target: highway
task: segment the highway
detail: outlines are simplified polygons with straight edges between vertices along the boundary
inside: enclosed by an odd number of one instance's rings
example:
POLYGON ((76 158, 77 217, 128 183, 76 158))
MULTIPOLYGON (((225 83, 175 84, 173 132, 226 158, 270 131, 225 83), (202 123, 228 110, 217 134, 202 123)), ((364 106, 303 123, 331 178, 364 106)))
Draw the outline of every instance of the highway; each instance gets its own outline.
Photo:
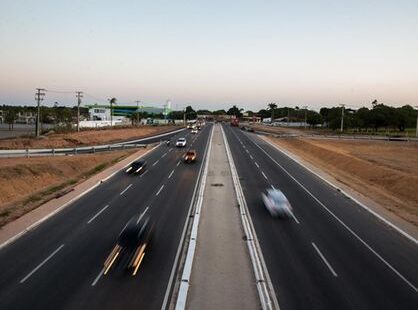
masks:
POLYGON ((198 178, 212 125, 208 124, 195 136, 187 132, 178 133, 172 140, 184 136, 200 156, 197 163, 187 165, 180 161, 185 150, 163 144, 145 156, 148 165, 147 170, 140 176, 127 175, 123 170, 36 228, 0 250, 0 309, 161 309, 164 301, 169 299, 171 292, 171 276, 176 270, 176 259, 183 232, 188 219, 194 188, 198 178), (150 249, 147 248, 143 261, 136 276, 127 275, 117 268, 103 276, 103 264, 114 245, 119 234, 130 219, 141 214, 150 215, 156 222, 155 234, 150 249))
POLYGON ((285 310, 290 309, 418 309, 418 250, 417 243, 406 238, 298 164, 290 159, 253 133, 244 132, 238 128, 223 125, 255 229, 280 308, 285 310), (263 205, 260 194, 271 186, 281 189, 293 206, 294 217, 287 220, 272 218, 263 205))

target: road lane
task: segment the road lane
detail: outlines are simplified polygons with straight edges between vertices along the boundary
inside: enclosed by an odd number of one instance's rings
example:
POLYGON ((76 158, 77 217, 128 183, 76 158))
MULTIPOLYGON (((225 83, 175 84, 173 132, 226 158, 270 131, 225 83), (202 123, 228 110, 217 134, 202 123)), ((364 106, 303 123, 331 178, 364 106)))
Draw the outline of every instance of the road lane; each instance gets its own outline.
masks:
MULTIPOLYGON (((46 308, 73 309, 80 306, 91 309, 100 308, 113 308, 118 305, 128 309, 137 307, 139 303, 148 309, 157 309, 162 302, 179 238, 187 216, 187 207, 190 202, 192 187, 197 178, 198 165, 188 167, 176 166, 184 151, 178 149, 168 152, 169 147, 162 145, 145 158, 149 163, 161 160, 155 167, 149 166, 145 177, 129 176, 122 171, 35 229, 0 251, 0 309, 42 309, 46 308), (163 227, 157 231, 152 250, 144 256, 144 260, 136 277, 125 277, 117 273, 102 277, 98 277, 104 261, 114 244, 121 229, 134 214, 138 215, 149 207, 148 213, 161 218, 158 225, 163 227), (19 280, 33 268, 37 262, 48 256, 58 245, 65 243, 65 247, 60 250, 59 254, 44 265, 24 283, 19 284, 19 280), (158 196, 154 195, 163 184, 165 188, 158 196), (89 225, 87 221, 100 212, 100 214, 89 225), (131 184, 133 185, 122 195, 119 194, 131 184), (168 175, 175 169, 175 172, 169 180, 168 175), (148 266, 152 266, 152 272, 147 272, 148 266), (105 205, 110 205, 101 213, 105 205), (97 279, 95 286, 90 285, 97 279), (164 160, 160 158, 166 153, 164 160), (122 294, 116 296, 115 292, 122 294)), ((197 138, 194 146, 202 155, 211 126, 205 126, 198 136, 185 135, 189 140, 197 138)))
POLYGON ((417 282, 417 267, 418 255, 416 245, 390 230, 380 222, 358 211, 344 196, 317 180, 306 180, 313 177, 305 170, 288 161, 283 163, 276 150, 271 148, 264 152, 257 146, 267 147, 255 136, 225 125, 225 128, 247 201, 274 286, 282 309, 350 309, 355 308, 412 309, 417 307, 417 293, 404 280, 395 273, 326 210, 267 156, 269 154, 293 174, 293 169, 297 169, 295 176, 310 185, 308 190, 324 200, 327 206, 338 211, 338 216, 346 220, 343 209, 349 209, 348 214, 357 218, 348 217, 347 223, 361 223, 352 227, 370 243, 380 235, 378 246, 379 250, 386 241, 385 254, 391 252, 388 258, 392 264, 394 260, 401 273, 413 284, 417 282), (281 189, 293 205, 296 218, 300 221, 300 226, 292 220, 283 221, 272 219, 262 205, 259 193, 272 185, 281 189), (335 278, 315 249, 312 242, 320 249, 321 253, 339 276, 335 278))

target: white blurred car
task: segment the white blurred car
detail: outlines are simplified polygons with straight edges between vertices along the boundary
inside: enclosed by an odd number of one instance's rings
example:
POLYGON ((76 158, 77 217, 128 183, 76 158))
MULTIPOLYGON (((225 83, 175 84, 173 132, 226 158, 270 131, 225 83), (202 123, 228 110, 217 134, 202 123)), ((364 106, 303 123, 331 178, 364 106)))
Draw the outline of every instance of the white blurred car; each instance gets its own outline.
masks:
POLYGON ((197 134, 198 132, 197 128, 193 128, 191 131, 192 134, 197 134))
POLYGON ((272 216, 285 217, 292 217, 292 208, 288 200, 284 194, 280 190, 273 188, 269 188, 266 192, 261 194, 263 202, 265 206, 272 216))
POLYGON ((187 143, 185 138, 179 138, 176 143, 176 147, 185 147, 187 143))

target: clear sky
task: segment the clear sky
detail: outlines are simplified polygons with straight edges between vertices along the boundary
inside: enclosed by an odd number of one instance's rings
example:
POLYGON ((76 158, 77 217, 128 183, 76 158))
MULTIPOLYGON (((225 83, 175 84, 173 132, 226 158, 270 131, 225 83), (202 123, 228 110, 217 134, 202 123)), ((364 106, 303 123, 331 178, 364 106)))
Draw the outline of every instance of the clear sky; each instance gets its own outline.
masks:
MULTIPOLYGON (((80 0, 62 1, 0 0, 0 104, 34 104, 35 87, 64 91, 81 90, 96 98, 116 97, 120 103, 131 103, 138 99, 148 104, 162 104, 170 97, 175 108, 191 103, 196 108, 219 109, 236 104, 247 109, 258 110, 274 100, 280 106, 308 106, 315 108, 343 103, 355 107, 368 104, 375 98, 382 102, 398 106, 406 104, 418 105, 418 0, 363 0, 247 1, 243 0, 167 1, 99 1, 80 0)), ((55 101, 68 105, 75 103, 75 94, 56 93, 48 92, 44 103, 51 106, 55 101)), ((84 103, 94 103, 94 98, 85 95, 84 103)))

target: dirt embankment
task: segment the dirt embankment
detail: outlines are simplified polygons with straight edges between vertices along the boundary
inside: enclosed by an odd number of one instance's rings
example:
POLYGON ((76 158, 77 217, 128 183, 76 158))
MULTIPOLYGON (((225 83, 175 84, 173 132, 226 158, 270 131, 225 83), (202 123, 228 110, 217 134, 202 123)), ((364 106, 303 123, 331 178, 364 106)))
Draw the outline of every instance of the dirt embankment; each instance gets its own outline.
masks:
POLYGON ((267 139, 288 150, 314 166, 319 168, 339 181, 363 195, 370 198, 388 210, 418 227, 418 144, 397 142, 365 141, 353 141, 313 140, 305 138, 297 138, 285 139, 268 137, 267 139))
POLYGON ((37 207, 47 201, 70 190, 73 186, 96 173, 121 160, 137 150, 124 150, 126 151, 105 152, 103 153, 72 156, 49 157, 27 158, 0 159, 0 227, 37 207))
POLYGON ((137 139, 170 131, 180 128, 179 126, 140 126, 142 127, 127 128, 123 128, 88 130, 77 132, 61 134, 57 133, 51 134, 37 139, 35 138, 12 138, 0 140, 0 149, 15 149, 38 148, 54 148, 73 147, 104 144, 115 143, 131 139, 137 139))

